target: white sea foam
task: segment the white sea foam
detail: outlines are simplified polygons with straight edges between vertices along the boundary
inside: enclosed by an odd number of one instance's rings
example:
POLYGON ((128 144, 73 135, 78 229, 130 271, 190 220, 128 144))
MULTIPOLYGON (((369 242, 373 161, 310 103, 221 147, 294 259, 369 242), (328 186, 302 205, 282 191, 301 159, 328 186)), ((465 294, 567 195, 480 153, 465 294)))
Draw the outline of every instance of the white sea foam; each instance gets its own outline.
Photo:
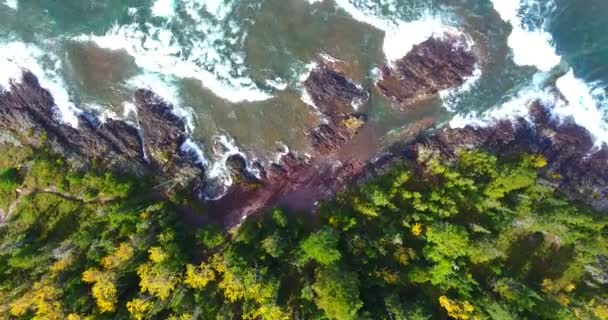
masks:
POLYGON ((75 128, 78 128, 78 114, 82 112, 75 105, 70 97, 65 83, 59 73, 61 66, 61 61, 55 56, 49 52, 42 49, 37 46, 18 41, 11 41, 7 42, 0 42, 0 65, 2 69, 2 74, 0 74, 0 91, 9 91, 11 82, 19 83, 22 79, 23 70, 28 70, 36 75, 42 88, 46 89, 52 94, 55 104, 56 116, 63 122, 75 128))
POLYGON ((306 89, 307 88, 303 88, 300 96, 300 100, 307 105, 315 109, 316 110, 318 110, 318 108, 314 102, 312 98, 306 89))
POLYGON ((228 8, 229 7, 225 5, 226 0, 205 0, 204 3, 207 11, 220 19, 224 19, 229 12, 228 8))
POLYGON ((594 138, 595 143, 599 146, 603 143, 608 143, 608 128, 605 111, 608 110, 608 100, 604 88, 594 88, 583 81, 575 77, 574 72, 571 70, 556 81, 556 86, 560 94, 552 91, 550 87, 542 88, 537 84, 533 84, 521 90, 509 100, 479 115, 468 114, 454 116, 448 125, 453 128, 461 128, 467 125, 482 126, 487 126, 499 120, 506 119, 529 118, 529 106, 531 102, 538 101, 550 108, 552 115, 563 121, 570 118, 576 123, 586 128, 594 138))
MULTIPOLYGON (((428 12, 424 12, 420 18, 412 21, 395 20, 380 16, 375 12, 361 8, 353 4, 348 0, 335 0, 336 4, 348 13, 354 19, 372 26, 385 32, 385 36, 383 44, 383 49, 385 56, 389 63, 405 56, 414 46, 423 42, 433 36, 441 36, 447 33, 460 35, 463 33, 448 24, 446 17, 434 15, 428 12)), ((307 0, 311 3, 318 2, 315 0, 307 0)), ((392 11, 397 11, 394 7, 392 11)))
MULTIPOLYGON (((385 31, 389 29, 394 25, 388 20, 382 17, 378 16, 374 13, 358 7, 354 5, 348 0, 334 0, 336 4, 350 15, 354 19, 359 21, 373 26, 381 30, 385 31)), ((316 0, 311 0, 314 2, 316 0)))
POLYGON ((560 102, 559 97, 549 90, 540 88, 534 80, 533 83, 520 90, 514 95, 509 98, 505 101, 479 115, 473 114, 469 114, 463 115, 459 114, 454 116, 449 123, 450 128, 462 128, 468 125, 479 126, 488 126, 500 120, 512 120, 520 118, 529 119, 529 107, 531 102, 540 101, 547 106, 553 106, 560 102))
POLYGON ((363 105, 364 107, 365 101, 366 100, 360 99, 356 99, 352 101, 351 102, 351 107, 352 107, 354 111, 358 111, 363 105))
POLYGON ((321 53, 320 55, 321 59, 327 62, 334 63, 339 62, 343 61, 334 57, 329 54, 325 53, 321 53))
POLYGON ((224 181, 224 185, 228 186, 232 185, 232 179, 227 169, 226 162, 229 157, 236 155, 240 155, 244 157, 244 155, 240 150, 233 139, 226 135, 214 136, 215 142, 214 140, 213 155, 214 161, 208 169, 207 178, 224 181))
POLYGON ((273 163, 277 164, 281 163, 282 158, 288 154, 289 154, 290 150, 288 146, 284 143, 280 142, 282 143, 279 143, 282 150, 278 152, 275 156, 273 163))
POLYGON ((205 197, 209 200, 216 200, 222 197, 228 189, 229 187, 233 185, 233 180, 226 162, 231 156, 240 155, 246 162, 246 170, 259 178, 260 174, 259 170, 252 168, 246 155, 239 148, 233 138, 226 135, 213 136, 214 141, 212 158, 206 170, 206 181, 208 181, 210 187, 206 191, 205 197))
POLYGON ((127 122, 137 129, 139 137, 143 145, 141 145, 143 158, 147 162, 149 162, 149 158, 147 153, 143 129, 140 125, 138 113, 136 105, 131 102, 123 102, 123 116, 122 120, 127 122), (132 114, 133 118, 129 119, 132 114))
POLYGON ((124 102, 123 105, 123 117, 126 118, 130 117, 131 115, 136 116, 137 116, 137 108, 134 103, 128 102, 124 102))
POLYGON ((135 7, 129 7, 127 10, 127 12, 130 17, 134 17, 137 13, 139 9, 135 7))
POLYGON ((484 116, 486 120, 495 121, 505 119, 513 119, 520 118, 529 119, 529 111, 530 104, 536 101, 540 101, 544 105, 549 106, 554 105, 560 100, 555 95, 547 89, 545 90, 540 90, 537 88, 526 88, 518 93, 517 95, 501 105, 497 108, 489 110, 484 116))
POLYGON ((284 90, 288 87, 288 83, 284 80, 281 78, 278 77, 274 79, 265 80, 265 83, 269 86, 273 87, 275 89, 280 91, 284 90))
MULTIPOLYGON (((539 27, 533 27, 525 26, 522 17, 522 9, 528 7, 533 7, 534 3, 530 0, 492 0, 495 9, 500 15, 502 19, 510 23, 514 27, 507 44, 512 48, 514 62, 519 65, 529 65, 534 66, 541 71, 549 71, 561 62, 561 57, 557 54, 551 34, 544 30, 546 21, 539 27)), ((605 90, 597 87, 593 84, 589 84, 575 76, 574 72, 571 68, 567 73, 559 78, 556 82, 556 86, 566 100, 554 101, 552 113, 561 119, 571 118, 578 124, 586 128, 595 138, 595 144, 608 143, 608 126, 606 122, 605 112, 608 108, 608 102, 605 90)), ((553 6, 548 8, 552 10, 553 6)))
POLYGON ((452 117, 448 123, 449 128, 463 128, 467 126, 482 127, 488 125, 486 121, 480 117, 471 113, 467 114, 457 114, 452 117))
POLYGON ((595 89, 583 81, 575 77, 574 73, 571 69, 568 73, 561 77, 555 82, 558 89, 567 101, 557 104, 552 113, 562 119, 571 117, 576 123, 585 127, 594 136, 596 144, 608 143, 608 126, 605 113, 608 108, 608 101, 605 90, 599 87, 595 89))
POLYGON ((153 5, 151 11, 153 16, 160 17, 173 17, 175 14, 175 0, 156 0, 153 5))
POLYGON ((197 160, 194 162, 204 167, 208 167, 209 165, 208 161, 205 156, 202 148, 192 140, 190 139, 186 139, 186 141, 181 145, 180 150, 192 156, 197 160))
POLYGON ((4 0, 3 3, 10 8, 14 10, 18 10, 18 0, 4 0))
POLYGON ((472 75, 466 78, 463 84, 458 87, 450 89, 442 90, 439 94, 442 99, 443 103, 443 107, 449 111, 454 112, 456 106, 460 100, 461 95, 470 91, 475 88, 482 76, 482 71, 480 66, 476 65, 472 75))
POLYGON ((85 113, 85 115, 97 121, 102 125, 106 123, 110 119, 120 119, 119 115, 112 110, 101 105, 93 103, 90 103, 85 106, 85 109, 88 111, 95 110, 94 114, 89 113, 85 113))
POLYGON ((179 105, 181 102, 177 88, 173 77, 167 77, 160 74, 152 73, 148 73, 133 77, 127 81, 127 84, 134 89, 140 88, 145 89, 149 89, 159 96, 165 101, 174 105, 179 105))
POLYGON ((435 16, 425 15, 422 19, 410 22, 401 23, 395 28, 386 29, 386 33, 383 46, 383 50, 388 61, 391 62, 399 59, 405 56, 414 46, 423 42, 432 37, 440 37, 446 34, 461 35, 462 33, 457 29, 449 26, 439 17, 435 16))
POLYGON ((300 92, 300 100, 309 106, 317 110, 319 109, 315 104, 312 98, 305 87, 302 84, 307 80, 311 73, 318 65, 315 61, 307 64, 303 67, 304 71, 300 74, 298 84, 298 88, 300 92))
POLYGON ((260 89, 249 77, 244 62, 244 53, 238 50, 247 34, 235 23, 225 23, 224 19, 229 19, 232 7, 220 0, 209 1, 204 3, 191 0, 183 3, 184 10, 178 14, 169 15, 169 1, 157 0, 159 14, 174 20, 183 19, 194 20, 194 23, 188 23, 192 29, 180 31, 178 35, 164 24, 160 26, 147 22, 113 27, 102 35, 82 35, 75 38, 76 41, 91 41, 103 48, 114 50, 124 50, 135 59, 136 64, 147 72, 169 75, 179 78, 190 78, 200 80, 204 86, 220 97, 232 102, 268 100, 272 96, 260 89), (200 14, 204 10, 210 14, 200 14), (184 35, 188 40, 183 42, 184 35))
POLYGON ((532 0, 491 0, 492 4, 503 20, 510 23, 513 28, 508 40, 508 46, 512 49, 514 62, 519 65, 526 66, 534 66, 542 71, 548 71, 561 62, 561 58, 556 52, 551 34, 542 29, 529 27, 525 26, 520 13, 522 5, 532 0))

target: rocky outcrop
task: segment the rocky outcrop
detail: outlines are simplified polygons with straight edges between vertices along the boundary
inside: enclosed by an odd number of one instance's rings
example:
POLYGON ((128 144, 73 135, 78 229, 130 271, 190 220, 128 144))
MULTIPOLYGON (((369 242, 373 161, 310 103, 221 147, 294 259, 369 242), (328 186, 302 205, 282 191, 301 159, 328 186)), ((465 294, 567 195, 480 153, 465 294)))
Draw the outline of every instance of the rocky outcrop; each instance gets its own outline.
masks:
POLYGON ((298 209, 307 210, 318 200, 334 195, 339 187, 340 180, 335 178, 347 171, 352 172, 344 176, 354 175, 357 170, 364 167, 365 161, 359 161, 356 165, 346 164, 338 160, 337 155, 344 145, 348 144, 358 133, 366 122, 366 114, 358 113, 353 105, 366 104, 369 96, 362 86, 349 79, 340 69, 330 64, 322 63, 310 73, 304 84, 308 94, 326 122, 308 133, 314 152, 308 157, 302 157, 289 153, 281 157, 280 161, 265 168, 259 166, 261 179, 253 178, 246 172, 244 159, 229 159, 232 172, 236 174, 238 183, 233 186, 224 197, 211 203, 211 211, 221 216, 227 228, 237 225, 242 219, 269 206, 286 201, 298 209))
POLYGON ((196 155, 191 155, 180 149, 187 139, 186 126, 184 120, 173 113, 173 107, 159 98, 152 91, 139 89, 133 94, 137 108, 137 119, 145 157, 145 162, 157 172, 162 172, 168 177, 184 185, 193 183, 200 184, 204 171, 200 165, 196 165, 196 155))
POLYGON ((83 113, 78 115, 79 124, 77 129, 63 123, 58 119, 53 98, 49 92, 41 88, 35 75, 25 71, 22 81, 13 83, 9 92, 0 93, 0 131, 10 132, 25 144, 37 147, 48 146, 55 152, 62 154, 78 166, 85 166, 94 162, 110 169, 142 175, 150 173, 184 182, 195 180, 202 176, 202 169, 196 166, 187 155, 180 152, 180 147, 186 138, 185 123, 171 112, 172 106, 166 104, 149 91, 137 90, 134 95, 137 109, 138 123, 132 125, 122 120, 108 119, 101 121, 98 117, 83 113))
POLYGON ((439 91, 459 86, 469 77, 473 76, 476 66, 477 59, 470 49, 464 36, 446 34, 443 38, 432 37, 416 46, 402 58, 396 61, 391 65, 384 65, 380 67, 380 78, 376 85, 382 94, 391 99, 396 107, 400 109, 405 109, 417 102, 437 95, 439 91))
POLYGON ((608 148, 605 144, 600 148, 594 145, 592 137, 587 130, 571 121, 562 122, 551 117, 547 108, 535 102, 531 106, 529 119, 503 120, 487 126, 469 126, 462 128, 445 128, 428 135, 421 135, 407 143, 396 144, 375 161, 356 159, 345 161, 320 161, 306 162, 290 154, 286 155, 279 164, 272 165, 265 174, 262 184, 250 189, 241 184, 234 188, 217 209, 221 212, 230 213, 224 221, 227 226, 235 226, 246 216, 277 204, 310 212, 310 203, 329 198, 351 186, 359 184, 384 173, 395 163, 406 161, 424 167, 431 158, 438 157, 444 161, 454 160, 460 150, 480 148, 494 154, 506 157, 524 152, 543 155, 547 160, 547 165, 541 169, 541 177, 571 198, 582 201, 601 211, 608 211, 608 148))
MULTIPOLYGON (((237 181, 246 181, 234 185, 222 199, 211 203, 211 211, 221 215, 227 228, 237 225, 244 218, 271 206, 282 205, 294 210, 313 211, 318 201, 332 197, 370 169, 369 161, 378 154, 354 155, 348 146, 358 143, 355 138, 362 130, 367 119, 366 115, 359 112, 356 107, 367 103, 369 94, 364 87, 350 80, 341 61, 323 61, 312 71, 304 82, 306 92, 326 122, 308 133, 314 150, 307 159, 290 153, 282 157, 279 162, 261 170, 261 179, 247 179, 243 173, 237 181)), ((400 108, 406 108, 412 104, 435 94, 440 90, 455 87, 463 83, 474 72, 476 59, 464 42, 464 37, 448 36, 442 39, 432 38, 414 48, 408 55, 396 62, 394 68, 382 66, 382 79, 376 84, 383 94, 393 99, 400 108)), ((407 130, 411 139, 434 124, 434 119, 424 119, 407 130)), ((235 172, 245 172, 243 167, 235 172)))
POLYGON ((307 92, 321 113, 329 117, 344 116, 349 114, 355 111, 353 105, 365 103, 368 98, 368 94, 361 85, 356 84, 347 78, 344 73, 329 63, 323 62, 310 73, 304 84, 307 92))
MULTIPOLYGON (((571 197, 586 202, 601 210, 608 210, 608 147, 595 148, 592 138, 585 129, 569 121, 560 122, 549 116, 546 108, 536 102, 531 108, 531 121, 523 119, 501 121, 486 127, 470 127, 441 130, 429 135, 418 136, 434 125, 434 118, 425 118, 400 131, 395 138, 396 144, 377 160, 378 151, 361 153, 358 144, 365 138, 367 116, 356 108, 367 103, 370 94, 363 86, 350 79, 338 63, 322 62, 314 69, 303 84, 324 121, 321 125, 307 133, 313 150, 306 158, 289 152, 276 163, 265 166, 249 162, 239 154, 229 157, 226 164, 236 182, 223 198, 208 203, 211 214, 222 220, 227 228, 237 225, 242 219, 272 206, 283 205, 295 210, 313 211, 317 201, 329 198, 348 187, 382 173, 394 162, 408 160, 422 165, 433 155, 449 161, 463 148, 483 148, 496 154, 527 152, 544 155, 549 162, 542 172, 545 178, 571 197)), ((187 138, 185 122, 172 112, 172 107, 147 90, 137 90, 134 94, 137 116, 136 124, 114 119, 103 120, 87 114, 78 114, 79 126, 76 130, 56 119, 53 97, 41 87, 33 74, 25 73, 21 83, 13 83, 9 92, 0 93, 0 132, 10 132, 24 144, 40 147, 44 144, 79 164, 98 163, 112 169, 139 174, 152 174, 183 185, 196 185, 198 191, 205 189, 203 168, 182 147, 187 138)), ((463 83, 475 71, 475 58, 467 47, 456 45, 464 40, 448 37, 443 39, 432 38, 419 45, 392 66, 382 66, 382 79, 376 85, 381 92, 392 99, 398 107, 407 109, 411 104, 463 83)))
POLYGON ((357 112, 357 107, 366 104, 369 98, 368 92, 360 85, 349 79, 341 70, 339 65, 323 62, 310 73, 304 84, 307 92, 326 121, 317 128, 309 133, 314 152, 313 159, 331 154, 342 147, 345 143, 351 140, 364 124, 366 120, 365 114, 357 112))
POLYGON ((366 178, 381 173, 395 161, 409 160, 422 165, 432 157, 439 157, 446 161, 454 159, 460 149, 482 148, 496 155, 507 156, 524 152, 543 155, 548 163, 541 171, 543 177, 572 199, 576 199, 593 206, 597 210, 604 211, 608 210, 608 147, 604 145, 600 147, 594 145, 592 136, 586 129, 569 120, 561 121, 551 116, 548 107, 535 102, 531 105, 529 119, 504 120, 485 127, 475 126, 467 126, 463 128, 447 128, 430 135, 425 136, 406 146, 393 149, 393 153, 369 167, 366 178))

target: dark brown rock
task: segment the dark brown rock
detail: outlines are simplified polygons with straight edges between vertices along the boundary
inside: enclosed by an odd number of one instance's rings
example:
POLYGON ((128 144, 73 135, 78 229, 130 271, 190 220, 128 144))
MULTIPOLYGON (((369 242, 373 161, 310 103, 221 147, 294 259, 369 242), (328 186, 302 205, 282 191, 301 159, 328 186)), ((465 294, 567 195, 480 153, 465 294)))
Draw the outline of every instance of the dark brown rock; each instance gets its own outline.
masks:
MULTIPOLYGON (((303 84, 326 122, 307 133, 314 149, 308 158, 288 153, 276 163, 263 167, 238 155, 229 157, 226 164, 237 182, 222 199, 210 202, 210 209, 222 219, 227 228, 237 225, 243 218, 273 206, 282 205, 298 210, 314 212, 317 201, 329 198, 348 187, 382 173, 394 162, 405 160, 423 166, 430 157, 440 157, 449 162, 461 149, 482 148, 499 155, 527 152, 544 155, 549 162, 542 172, 546 179, 572 198, 586 202, 601 210, 608 210, 608 149, 605 145, 597 149, 590 134, 572 121, 559 122, 552 117, 547 108, 536 103, 530 109, 531 123, 524 119, 500 121, 490 126, 444 129, 429 135, 414 137, 434 125, 434 118, 424 119, 398 133, 398 140, 413 139, 407 143, 400 143, 372 163, 372 158, 380 155, 356 144, 367 139, 359 139, 365 132, 366 115, 353 110, 352 103, 366 103, 369 98, 368 92, 348 77, 335 64, 321 63, 303 84), (260 178, 251 174, 251 167, 260 170, 260 178), (351 154, 361 149, 369 151, 357 156, 351 154)), ((199 190, 204 190, 203 169, 179 149, 187 138, 185 123, 171 111, 172 107, 147 90, 137 90, 134 95, 138 116, 136 128, 120 120, 109 119, 103 123, 90 115, 79 115, 79 129, 64 125, 54 117, 54 102, 50 94, 40 87, 34 75, 26 73, 21 83, 13 85, 10 92, 0 94, 0 130, 10 131, 28 145, 41 146, 43 139, 55 150, 80 163, 86 164, 95 161, 113 169, 142 174, 152 173, 185 185, 196 184, 199 190)), ((394 100, 400 108, 406 108, 411 104, 434 95, 440 90, 459 86, 474 71, 476 59, 464 46, 455 45, 460 39, 447 37, 441 40, 432 38, 417 46, 392 68, 382 66, 382 78, 377 84, 380 91, 394 100)))
POLYGON ((369 96, 362 86, 347 78, 338 64, 323 62, 312 71, 304 83, 307 92, 321 113, 327 121, 309 133, 310 138, 315 152, 314 159, 319 155, 328 155, 341 148, 344 144, 352 139, 364 124, 367 116, 356 111, 352 104, 362 105, 367 103, 369 96))
POLYGON ((368 98, 368 93, 359 85, 350 80, 340 71, 334 68, 329 63, 322 63, 312 71, 304 83, 305 88, 313 101, 323 114, 331 117, 347 115, 355 111, 352 104, 363 104, 367 102, 368 98))
MULTIPOLYGON (((302 159, 290 154, 283 157, 280 163, 269 167, 259 189, 248 189, 238 184, 226 197, 217 203, 215 209, 227 214, 224 221, 227 227, 235 226, 245 217, 262 211, 270 206, 281 205, 306 212, 315 212, 314 202, 329 198, 351 186, 359 184, 384 173, 397 162, 408 161, 422 169, 430 158, 439 157, 444 161, 453 161, 459 151, 465 149, 480 148, 497 155, 506 157, 524 152, 543 155, 547 160, 547 166, 541 169, 541 176, 571 198, 591 205, 602 212, 608 210, 608 147, 604 145, 598 149, 588 131, 570 121, 561 122, 549 116, 549 110, 537 103, 531 106, 532 123, 525 119, 504 120, 485 127, 468 126, 463 128, 445 128, 429 135, 420 136, 409 143, 396 145, 372 163, 370 158, 338 161, 333 155, 339 153, 341 149, 335 151, 324 158, 302 159)), ((431 125, 428 121, 423 121, 421 131, 431 125)))
POLYGON ((62 154, 78 166, 84 167, 94 161, 110 169, 142 175, 151 173, 185 183, 202 177, 202 169, 181 152, 180 147, 186 138, 185 123, 171 112, 172 106, 168 105, 149 91, 143 90, 136 91, 135 95, 138 117, 138 126, 141 130, 121 120, 109 119, 103 122, 94 116, 87 114, 78 115, 79 125, 76 129, 57 120, 53 97, 45 89, 41 88, 35 75, 25 71, 21 83, 13 83, 10 92, 0 93, 0 130, 11 132, 22 140, 24 144, 39 147, 46 143, 54 151, 62 154))
POLYGON ((473 75, 476 66, 477 58, 469 49, 464 38, 460 36, 446 35, 441 39, 432 37, 422 43, 417 45, 401 59, 395 61, 393 66, 385 65, 380 68, 380 79, 376 84, 381 93, 393 100, 396 106, 401 109, 405 109, 417 102, 437 95, 439 91, 459 86, 469 77, 473 75))

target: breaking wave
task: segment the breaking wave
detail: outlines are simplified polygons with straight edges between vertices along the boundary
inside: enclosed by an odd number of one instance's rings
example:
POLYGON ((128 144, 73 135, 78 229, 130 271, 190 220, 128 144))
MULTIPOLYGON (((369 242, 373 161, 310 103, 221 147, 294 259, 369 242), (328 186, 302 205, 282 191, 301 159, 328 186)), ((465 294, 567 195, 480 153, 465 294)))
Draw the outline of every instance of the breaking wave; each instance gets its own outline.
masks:
POLYGON ((62 64, 60 59, 47 51, 35 45, 26 43, 19 41, 0 41, 0 65, 2 68, 0 75, 0 92, 5 91, 9 91, 11 87, 11 83, 19 83, 22 79, 23 71, 29 71, 36 75, 41 86, 50 92, 54 99, 56 115, 59 120, 75 128, 78 128, 78 115, 82 111, 76 107, 71 98, 66 85, 60 74, 62 64))
POLYGON ((18 0, 3 0, 2 3, 10 8, 14 10, 18 10, 18 0))
POLYGON ((598 84, 589 84, 576 77, 572 69, 568 73, 557 79, 556 86, 564 97, 565 101, 554 108, 554 114, 563 119, 568 118, 572 118, 576 123, 585 127, 596 139, 596 144, 608 143, 608 125, 606 121, 606 113, 608 110, 608 98, 605 90, 598 84))
POLYGON ((206 187, 202 196, 209 200, 217 200, 225 195, 229 187, 233 185, 233 179, 227 163, 229 158, 233 156, 241 156, 245 161, 246 171, 251 174, 259 178, 260 173, 258 169, 253 168, 246 154, 240 150, 235 141, 229 135, 219 135, 214 137, 213 152, 212 158, 206 168, 206 187))
POLYGON ((563 120, 571 119, 588 130, 595 139, 596 146, 608 142, 608 126, 606 122, 606 113, 608 109, 608 98, 605 90, 600 83, 588 83, 576 76, 576 72, 569 66, 565 72, 558 70, 563 68, 562 58, 558 53, 552 36, 547 30, 549 20, 556 7, 552 1, 548 1, 542 4, 531 0, 492 0, 492 4, 503 20, 512 24, 512 30, 508 40, 508 44, 512 51, 513 61, 518 65, 535 67, 538 71, 532 84, 525 87, 511 97, 508 101, 489 110, 480 115, 457 115, 450 122, 451 127, 461 127, 468 124, 475 125, 487 125, 491 122, 499 119, 526 116, 528 103, 535 100, 542 100, 546 106, 552 107, 553 116, 563 120), (537 80, 549 77, 552 72, 560 72, 561 76, 553 83, 545 84, 537 80), (529 23, 525 21, 534 21, 537 23, 529 23))
POLYGON ((539 71, 548 71, 560 63, 561 58, 556 52, 553 42, 553 38, 551 34, 545 30, 546 25, 535 26, 524 23, 523 19, 526 14, 546 15, 552 8, 545 10, 533 10, 536 4, 530 0, 491 0, 494 8, 503 20, 511 24, 512 30, 507 43, 512 50, 514 62, 519 65, 536 67, 539 71))
POLYGON ((244 60, 244 52, 237 50, 242 46, 246 33, 240 24, 231 15, 235 5, 227 2, 215 0, 202 3, 198 1, 190 0, 177 3, 171 0, 157 0, 151 8, 152 15, 160 19, 149 21, 138 21, 125 25, 116 25, 102 35, 79 35, 72 40, 83 42, 92 42, 102 48, 113 50, 124 50, 135 59, 135 63, 147 73, 157 73, 163 75, 165 80, 169 76, 179 79, 189 78, 201 81, 202 85, 220 97, 233 103, 245 101, 259 101, 268 99, 272 96, 259 88, 248 75, 244 60))
MULTIPOLYGON (((390 63, 405 56, 414 46, 421 43, 434 36, 439 37, 445 34, 449 34, 462 35, 462 32, 455 26, 454 21, 445 14, 433 14, 426 8, 422 9, 416 14, 415 18, 406 19, 396 13, 400 12, 397 1, 384 1, 389 3, 387 7, 389 13, 379 13, 379 9, 376 4, 370 1, 365 1, 356 5, 348 0, 334 0, 338 6, 348 13, 352 18, 359 21, 370 25, 385 32, 385 36, 383 44, 383 51, 388 62, 390 63)), ((320 1, 316 0, 307 0, 312 4, 320 1)))

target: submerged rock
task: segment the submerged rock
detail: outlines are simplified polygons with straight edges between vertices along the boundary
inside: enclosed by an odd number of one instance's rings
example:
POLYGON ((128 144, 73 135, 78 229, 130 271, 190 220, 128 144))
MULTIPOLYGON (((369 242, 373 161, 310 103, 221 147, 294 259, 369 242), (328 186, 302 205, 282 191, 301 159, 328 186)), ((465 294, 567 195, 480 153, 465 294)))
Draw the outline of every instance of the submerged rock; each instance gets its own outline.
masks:
POLYGON ((22 82, 11 84, 11 90, 0 94, 0 130, 10 132, 20 139, 22 143, 36 147, 49 146, 55 152, 60 153, 77 165, 84 167, 94 162, 113 170, 142 175, 150 173, 172 179, 177 182, 189 182, 202 176, 202 169, 180 151, 180 146, 186 139, 185 122, 172 113, 172 107, 147 90, 137 90, 134 95, 136 104, 138 123, 134 126, 124 121, 110 118, 103 121, 92 115, 84 113, 77 115, 79 123, 78 128, 74 128, 61 122, 57 117, 54 100, 50 93, 41 87, 35 75, 29 72, 24 72, 22 82))
POLYGON ((466 39, 462 36, 446 35, 441 38, 432 37, 416 46, 402 58, 396 61, 391 65, 384 65, 380 67, 380 78, 376 85, 381 93, 392 100, 397 108, 405 109, 417 102, 437 95, 439 91, 456 87, 462 85, 467 78, 473 76, 476 67, 477 59, 470 49, 466 39))

